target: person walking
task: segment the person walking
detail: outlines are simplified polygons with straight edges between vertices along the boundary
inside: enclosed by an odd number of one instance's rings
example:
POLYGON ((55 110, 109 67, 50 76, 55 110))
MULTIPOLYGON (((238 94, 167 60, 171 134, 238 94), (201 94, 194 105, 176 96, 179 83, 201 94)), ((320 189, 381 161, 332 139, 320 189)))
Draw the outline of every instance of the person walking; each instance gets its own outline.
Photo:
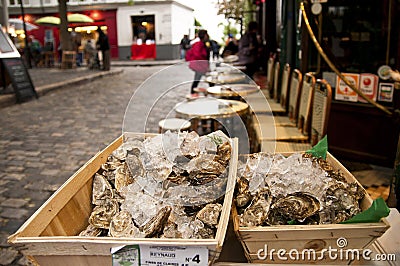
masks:
POLYGON ((190 44, 190 40, 187 34, 185 34, 183 38, 181 40, 180 45, 181 59, 185 59, 186 53, 187 50, 190 49, 191 45, 190 44))
POLYGON ((254 21, 250 21, 248 25, 248 29, 244 35, 241 38, 239 42, 239 50, 238 54, 239 58, 239 63, 240 63, 246 66, 245 74, 247 74, 252 79, 254 74, 257 70, 258 66, 257 60, 259 56, 259 44, 257 39, 258 27, 258 23, 254 21))
POLYGON ((102 70, 110 70, 110 48, 108 36, 102 31, 100 27, 98 27, 97 30, 99 37, 96 44, 97 49, 101 51, 102 57, 102 70))
POLYGON ((198 85, 202 76, 209 70, 209 63, 210 49, 209 36, 207 30, 199 30, 198 35, 199 41, 194 43, 191 48, 187 51, 186 56, 186 61, 189 61, 189 68, 195 72, 194 80, 191 87, 191 94, 195 97, 194 87, 195 89, 198 85))

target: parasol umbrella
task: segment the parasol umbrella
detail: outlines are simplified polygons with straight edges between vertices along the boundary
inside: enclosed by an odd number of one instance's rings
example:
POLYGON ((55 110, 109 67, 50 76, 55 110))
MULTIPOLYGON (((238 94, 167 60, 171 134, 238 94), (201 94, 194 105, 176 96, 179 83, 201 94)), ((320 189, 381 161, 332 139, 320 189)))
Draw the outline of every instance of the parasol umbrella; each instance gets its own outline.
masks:
POLYGON ((52 16, 46 16, 41 18, 40 18, 35 21, 36 24, 51 26, 58 26, 60 23, 60 18, 52 16))
MULTIPOLYGON (((76 13, 74 14, 69 14, 67 17, 68 23, 89 23, 94 22, 94 20, 88 16, 86 15, 76 13)), ((39 19, 35 21, 35 23, 43 25, 53 26, 57 26, 61 24, 60 18, 52 16, 44 16, 46 17, 39 18, 39 19)))
POLYGON ((88 16, 83 14, 75 13, 73 14, 69 14, 67 17, 68 22, 71 23, 90 23, 94 22, 94 20, 88 16))
MULTIPOLYGON (((8 21, 10 26, 14 28, 16 30, 23 30, 23 21, 21 19, 15 18, 10 18, 8 21)), ((37 29, 39 28, 35 25, 31 23, 25 21, 26 30, 28 31, 37 29)))

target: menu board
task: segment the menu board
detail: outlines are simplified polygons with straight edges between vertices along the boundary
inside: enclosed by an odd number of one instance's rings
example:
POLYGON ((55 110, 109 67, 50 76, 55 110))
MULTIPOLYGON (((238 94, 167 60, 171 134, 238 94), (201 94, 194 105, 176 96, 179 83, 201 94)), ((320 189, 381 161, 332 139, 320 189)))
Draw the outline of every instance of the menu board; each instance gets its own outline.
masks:
POLYGON ((11 80, 12 85, 16 94, 17 102, 21 102, 27 98, 38 97, 31 79, 29 74, 21 58, 1 58, 2 68, 6 70, 11 80))

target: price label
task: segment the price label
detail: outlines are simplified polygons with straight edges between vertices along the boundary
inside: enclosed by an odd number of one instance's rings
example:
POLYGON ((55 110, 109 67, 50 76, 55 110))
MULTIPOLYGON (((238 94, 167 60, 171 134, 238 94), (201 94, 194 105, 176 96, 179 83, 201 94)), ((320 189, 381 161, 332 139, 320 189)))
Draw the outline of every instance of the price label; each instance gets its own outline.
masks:
POLYGON ((205 247, 201 247, 169 246, 141 245, 128 245, 130 246, 125 246, 117 250, 112 251, 113 255, 113 266, 126 266, 130 265, 135 266, 159 265, 168 266, 208 266, 208 249, 205 247))

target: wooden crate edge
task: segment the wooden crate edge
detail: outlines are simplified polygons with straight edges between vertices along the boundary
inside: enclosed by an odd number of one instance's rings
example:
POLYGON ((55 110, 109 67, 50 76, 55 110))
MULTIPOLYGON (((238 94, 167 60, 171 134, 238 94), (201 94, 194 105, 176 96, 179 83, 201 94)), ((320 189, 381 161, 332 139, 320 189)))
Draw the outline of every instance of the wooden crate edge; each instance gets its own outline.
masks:
POLYGON ((122 135, 105 148, 97 153, 88 161, 76 172, 72 176, 68 178, 66 182, 52 194, 26 222, 13 234, 8 237, 8 242, 12 244, 18 243, 17 238, 25 232, 30 226, 40 234, 43 231, 46 225, 37 220, 38 217, 42 215, 47 217, 47 219, 52 220, 65 205, 60 206, 63 202, 55 200, 61 197, 65 197, 65 201, 71 200, 76 193, 67 193, 70 191, 77 192, 78 190, 72 188, 80 188, 77 185, 78 181, 82 183, 86 182, 88 178, 91 178, 88 173, 88 166, 92 164, 95 160, 105 160, 108 158, 101 158, 101 156, 122 143, 122 135), (85 174, 89 176, 86 179, 80 180, 77 181, 77 176, 85 175, 85 174))

